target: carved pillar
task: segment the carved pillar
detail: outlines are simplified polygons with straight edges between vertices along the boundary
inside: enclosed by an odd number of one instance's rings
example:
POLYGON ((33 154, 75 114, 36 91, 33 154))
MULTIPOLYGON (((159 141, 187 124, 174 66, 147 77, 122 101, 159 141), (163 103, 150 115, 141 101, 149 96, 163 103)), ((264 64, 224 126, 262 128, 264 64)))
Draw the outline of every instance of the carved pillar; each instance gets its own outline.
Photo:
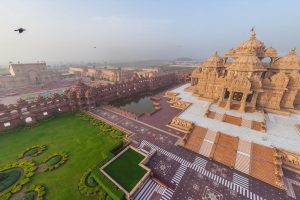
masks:
POLYGON ((243 95, 241 101, 240 107, 238 111, 244 113, 245 111, 246 101, 247 97, 247 93, 243 93, 243 95))
POLYGON ((252 108, 256 108, 256 105, 258 94, 257 92, 254 92, 251 100, 250 105, 252 108))
POLYGON ((221 92, 221 94, 218 100, 217 105, 220 106, 224 98, 224 94, 225 90, 224 87, 221 92))
POLYGON ((228 110, 230 110, 233 96, 233 91, 229 91, 230 95, 229 93, 229 97, 226 103, 225 109, 228 110))

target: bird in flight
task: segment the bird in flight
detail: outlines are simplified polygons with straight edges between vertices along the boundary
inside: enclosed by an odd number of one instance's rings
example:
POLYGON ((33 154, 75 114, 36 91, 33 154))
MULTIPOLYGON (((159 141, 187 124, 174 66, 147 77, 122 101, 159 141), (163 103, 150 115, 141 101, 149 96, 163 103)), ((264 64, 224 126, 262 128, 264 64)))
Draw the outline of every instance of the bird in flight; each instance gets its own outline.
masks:
POLYGON ((96 48, 96 46, 92 47, 95 48, 96 48))
POLYGON ((25 31, 27 30, 23 28, 20 28, 13 31, 18 31, 19 33, 20 34, 24 32, 25 31))

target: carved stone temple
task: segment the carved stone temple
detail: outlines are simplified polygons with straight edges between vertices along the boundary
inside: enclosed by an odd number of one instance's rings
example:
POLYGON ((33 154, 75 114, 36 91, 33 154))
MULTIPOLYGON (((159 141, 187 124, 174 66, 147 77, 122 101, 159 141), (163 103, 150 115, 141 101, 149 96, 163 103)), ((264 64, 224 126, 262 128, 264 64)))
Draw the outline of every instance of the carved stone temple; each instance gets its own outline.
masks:
POLYGON ((231 49, 221 58, 217 52, 200 65, 202 66, 194 70, 191 76, 191 86, 185 89, 201 99, 217 102, 218 105, 227 109, 235 109, 241 112, 252 111, 256 108, 263 108, 274 112, 282 110, 294 111, 300 103, 300 76, 299 72, 300 68, 300 58, 297 54, 295 48, 291 49, 289 53, 282 57, 279 57, 276 50, 272 47, 266 47, 263 42, 256 38, 256 34, 253 30, 251 37, 247 40, 239 45, 236 49, 231 49))

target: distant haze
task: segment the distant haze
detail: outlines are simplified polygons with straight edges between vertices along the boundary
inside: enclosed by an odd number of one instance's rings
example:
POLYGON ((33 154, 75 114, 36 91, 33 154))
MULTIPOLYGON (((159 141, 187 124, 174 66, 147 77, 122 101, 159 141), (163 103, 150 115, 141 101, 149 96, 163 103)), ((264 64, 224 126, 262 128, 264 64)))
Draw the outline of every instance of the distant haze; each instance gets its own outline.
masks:
POLYGON ((72 62, 117 62, 141 60, 159 60, 174 59, 178 57, 190 57, 196 59, 205 58, 217 50, 222 54, 227 50, 236 46, 241 42, 249 38, 251 26, 256 26, 257 38, 265 42, 265 46, 272 46, 277 49, 279 54, 285 54, 293 47, 300 47, 300 28, 299 24, 300 16, 300 1, 294 0, 277 1, 267 0, 229 0, 225 1, 217 0, 212 1, 196 0, 109 0, 103 1, 93 0, 1 0, 0 7, 1 16, 0 21, 0 64, 7 66, 9 61, 18 62, 26 62, 45 61, 49 63, 72 62), (13 30, 20 27, 27 29, 23 34, 19 34, 13 30))

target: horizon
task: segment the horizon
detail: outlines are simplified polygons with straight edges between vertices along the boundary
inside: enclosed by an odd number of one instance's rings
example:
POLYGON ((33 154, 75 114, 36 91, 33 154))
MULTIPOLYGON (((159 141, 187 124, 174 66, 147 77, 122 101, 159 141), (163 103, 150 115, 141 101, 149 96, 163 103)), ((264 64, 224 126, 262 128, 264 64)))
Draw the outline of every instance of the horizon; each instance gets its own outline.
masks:
POLYGON ((34 62, 43 60, 47 63, 82 63, 93 62, 130 62, 148 60, 171 60, 181 57, 190 57, 197 60, 205 59, 216 51, 222 55, 228 50, 237 46, 250 37, 250 30, 254 25, 257 35, 257 39, 263 41, 267 47, 271 46, 275 48, 280 56, 287 54, 292 47, 300 47, 300 41, 297 37, 300 31, 293 19, 299 19, 300 15, 297 9, 300 3, 292 0, 280 2, 267 1, 262 2, 249 0, 241 1, 191 1, 187 3, 180 1, 145 1, 137 3, 133 0, 127 1, 90 1, 86 2, 74 1, 70 5, 70 1, 44 1, 30 0, 25 2, 16 0, 11 1, 5 0, 0 6, 0 11, 4 17, 0 19, 0 27, 3 32, 0 41, 0 51, 1 55, 0 64, 5 68, 9 62, 34 62), (22 27, 27 30, 20 35, 12 30, 22 27))

